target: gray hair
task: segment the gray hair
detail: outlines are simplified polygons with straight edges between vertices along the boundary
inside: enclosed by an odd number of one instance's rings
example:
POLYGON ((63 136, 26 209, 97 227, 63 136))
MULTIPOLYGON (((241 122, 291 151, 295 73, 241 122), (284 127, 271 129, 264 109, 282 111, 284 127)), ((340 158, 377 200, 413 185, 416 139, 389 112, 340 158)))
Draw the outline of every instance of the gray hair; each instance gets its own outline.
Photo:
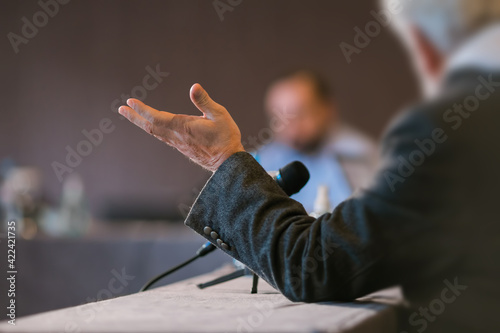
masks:
POLYGON ((448 55, 456 49, 461 44, 472 35, 491 23, 500 22, 500 0, 382 0, 382 6, 394 16, 396 29, 404 33, 409 26, 413 26, 420 30, 439 51, 444 55, 448 55))

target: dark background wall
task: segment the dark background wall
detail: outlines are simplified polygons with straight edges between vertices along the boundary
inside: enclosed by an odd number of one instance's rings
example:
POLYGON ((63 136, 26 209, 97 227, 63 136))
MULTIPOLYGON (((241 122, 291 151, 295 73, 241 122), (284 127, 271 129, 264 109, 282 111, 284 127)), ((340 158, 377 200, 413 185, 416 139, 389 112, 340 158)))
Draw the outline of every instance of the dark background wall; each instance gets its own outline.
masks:
POLYGON ((353 54, 351 64, 347 62, 339 46, 342 41, 352 45, 356 26, 362 28, 373 19, 370 11, 376 7, 376 1, 287 0, 261 1, 244 0, 220 19, 211 0, 183 1, 72 1, 60 7, 58 12, 25 44, 20 44, 16 55, 7 36, 10 31, 21 36, 24 16, 32 23, 34 14, 42 9, 36 1, 3 1, 0 12, 0 30, 4 36, 0 45, 1 82, 0 157, 10 157, 21 165, 35 165, 43 171, 46 197, 57 203, 62 188, 50 164, 55 161, 65 163, 66 145, 75 148, 84 137, 81 131, 95 129, 103 118, 109 118, 115 127, 74 170, 83 176, 92 212, 97 216, 106 216, 110 210, 178 215, 180 206, 190 204, 209 175, 175 151, 119 118, 110 108, 113 101, 142 83, 147 67, 159 65, 161 70, 170 73, 156 89, 148 92, 145 102, 161 110, 197 114, 188 97, 189 87, 196 82, 202 83, 215 100, 226 106, 241 128, 243 138, 258 134, 267 124, 261 104, 266 85, 276 74, 296 66, 312 67, 322 71, 334 85, 339 106, 345 120, 378 138, 389 118, 417 96, 417 87, 406 54, 390 30, 384 27, 359 54, 353 54))

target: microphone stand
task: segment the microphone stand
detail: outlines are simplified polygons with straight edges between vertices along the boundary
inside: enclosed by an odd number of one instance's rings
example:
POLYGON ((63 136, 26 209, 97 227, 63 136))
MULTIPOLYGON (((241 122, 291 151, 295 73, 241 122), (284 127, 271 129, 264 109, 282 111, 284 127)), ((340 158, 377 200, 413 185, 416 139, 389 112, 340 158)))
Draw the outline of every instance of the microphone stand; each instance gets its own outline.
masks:
POLYGON ((233 272, 212 280, 205 283, 201 283, 196 286, 201 289, 202 289, 219 284, 247 275, 252 274, 253 278, 251 294, 256 294, 257 292, 258 281, 259 279, 258 275, 252 272, 246 267, 237 270, 233 272))

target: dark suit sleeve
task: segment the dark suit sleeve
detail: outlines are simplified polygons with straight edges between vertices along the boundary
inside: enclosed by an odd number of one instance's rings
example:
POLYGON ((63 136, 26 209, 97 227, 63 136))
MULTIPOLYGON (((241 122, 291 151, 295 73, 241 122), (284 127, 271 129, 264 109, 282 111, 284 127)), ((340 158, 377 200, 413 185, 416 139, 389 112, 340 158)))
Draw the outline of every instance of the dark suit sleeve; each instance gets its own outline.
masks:
POLYGON ((440 163, 436 153, 425 155, 425 161, 408 175, 401 175, 401 158, 407 158, 416 150, 414 140, 428 138, 436 127, 424 117, 415 115, 406 115, 394 125, 384 141, 384 162, 371 187, 337 206, 333 212, 316 219, 308 216, 301 204, 289 198, 248 153, 236 153, 223 163, 207 183, 199 196, 186 220, 185 224, 216 244, 224 243, 228 254, 240 261, 292 300, 311 302, 330 300, 351 300, 381 288, 400 283, 409 283, 430 272, 415 272, 414 267, 421 267, 418 262, 425 261, 432 270, 431 258, 436 252, 435 225, 421 213, 432 209, 441 193, 427 193, 424 184, 438 180, 433 178, 440 163))

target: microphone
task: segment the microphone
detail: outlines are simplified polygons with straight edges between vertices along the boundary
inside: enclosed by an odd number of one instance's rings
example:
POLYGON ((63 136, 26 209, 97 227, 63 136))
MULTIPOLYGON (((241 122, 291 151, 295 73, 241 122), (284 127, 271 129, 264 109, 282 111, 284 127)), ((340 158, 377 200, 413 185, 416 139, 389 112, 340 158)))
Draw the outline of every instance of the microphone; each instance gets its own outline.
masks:
POLYGON ((308 170, 303 163, 298 161, 294 161, 281 168, 278 172, 274 174, 273 178, 288 196, 292 195, 299 192, 305 185, 308 181, 310 177, 308 170))

